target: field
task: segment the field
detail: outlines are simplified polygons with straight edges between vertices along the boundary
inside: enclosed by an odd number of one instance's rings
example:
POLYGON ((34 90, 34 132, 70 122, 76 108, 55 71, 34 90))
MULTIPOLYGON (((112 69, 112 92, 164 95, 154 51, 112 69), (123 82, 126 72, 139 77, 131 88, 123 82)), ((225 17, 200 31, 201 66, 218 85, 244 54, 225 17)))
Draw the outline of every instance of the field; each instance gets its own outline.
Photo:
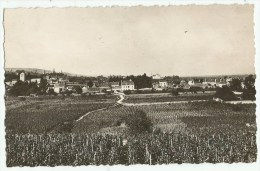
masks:
MULTIPOLYGON (((26 166, 49 165, 53 166, 60 165, 81 165, 148 164, 189 163, 199 163, 208 162, 213 163, 256 162, 256 125, 255 104, 228 104, 215 102, 211 101, 175 104, 166 104, 135 106, 129 106, 113 105, 116 97, 107 97, 96 100, 82 99, 54 99, 50 100, 40 99, 28 99, 24 101, 17 99, 14 100, 10 99, 6 101, 7 111, 6 124, 9 131, 6 137, 7 145, 7 166, 17 166, 21 165, 26 166), (152 123, 152 131, 134 134, 130 133, 129 127, 125 123, 124 117, 128 115, 133 116, 138 111, 143 111, 152 123), (89 111, 104 107, 108 107, 107 109, 91 113, 78 122, 74 121, 89 111), (70 129, 54 129, 63 122, 71 122, 70 129), (47 131, 49 130, 60 130, 58 131, 47 131), (18 115, 24 115, 24 118, 18 115)), ((138 95, 132 96, 137 99, 138 95)))
POLYGON ((87 116, 75 125, 72 131, 76 133, 84 132, 91 133, 102 132, 108 127, 112 128, 118 120, 127 114, 135 112, 137 110, 143 110, 152 121, 154 128, 160 128, 164 132, 180 132, 195 133, 202 128, 209 129, 208 131, 212 130, 214 133, 218 128, 227 129, 224 127, 230 127, 233 129, 246 129, 246 123, 255 124, 255 104, 241 104, 239 105, 225 104, 214 102, 196 102, 194 103, 172 104, 149 105, 129 107, 125 106, 119 106, 111 108, 107 110, 97 112, 87 116))
POLYGON ((66 132, 70 132, 71 126, 73 121, 77 119, 81 116, 88 112, 101 108, 112 106, 115 102, 116 96, 109 96, 107 97, 94 98, 72 97, 66 97, 68 98, 61 97, 25 98, 25 100, 20 98, 10 98, 6 99, 6 118, 5 123, 7 132, 24 134, 25 133, 46 133, 54 130, 58 131, 66 132))
POLYGON ((168 102, 181 101, 185 101, 202 100, 212 100, 214 94, 212 93, 208 93, 190 94, 186 94, 184 93, 177 96, 173 96, 169 93, 165 93, 161 94, 139 94, 127 95, 126 98, 125 102, 128 103, 136 103, 159 102, 168 102))

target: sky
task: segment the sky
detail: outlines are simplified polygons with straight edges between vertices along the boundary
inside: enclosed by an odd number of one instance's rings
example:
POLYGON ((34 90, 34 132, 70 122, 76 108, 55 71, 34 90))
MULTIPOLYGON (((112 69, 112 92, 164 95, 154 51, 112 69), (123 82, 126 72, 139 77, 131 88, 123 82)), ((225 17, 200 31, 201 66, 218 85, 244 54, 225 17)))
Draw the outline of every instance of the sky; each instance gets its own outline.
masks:
POLYGON ((247 74, 255 73, 254 62, 255 55, 253 21, 253 5, 211 5, 207 6, 189 5, 188 6, 148 7, 139 6, 135 7, 61 8, 33 8, 5 9, 4 16, 5 42, 5 68, 36 68, 60 71, 86 75, 136 75, 145 73, 149 75, 154 74, 188 76, 214 75, 247 74))

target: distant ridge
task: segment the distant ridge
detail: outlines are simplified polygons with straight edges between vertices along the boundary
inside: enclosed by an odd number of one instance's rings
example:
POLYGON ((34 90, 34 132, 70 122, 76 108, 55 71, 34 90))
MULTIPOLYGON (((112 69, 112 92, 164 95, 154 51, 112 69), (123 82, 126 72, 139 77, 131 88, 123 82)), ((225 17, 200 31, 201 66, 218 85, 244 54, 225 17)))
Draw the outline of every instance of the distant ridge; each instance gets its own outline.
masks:
MULTIPOLYGON (((21 70, 25 71, 27 73, 31 73, 44 74, 51 73, 54 71, 42 69, 36 68, 5 68, 5 71, 8 72, 15 72, 21 70)), ((87 75, 80 74, 76 74, 65 72, 61 72, 64 74, 70 76, 85 76, 87 75)), ((55 72, 58 73, 60 72, 55 72)))
POLYGON ((5 68, 5 71, 10 72, 15 72, 19 70, 24 70, 25 72, 32 73, 37 73, 41 74, 46 73, 50 73, 53 71, 43 69, 33 68, 5 68))

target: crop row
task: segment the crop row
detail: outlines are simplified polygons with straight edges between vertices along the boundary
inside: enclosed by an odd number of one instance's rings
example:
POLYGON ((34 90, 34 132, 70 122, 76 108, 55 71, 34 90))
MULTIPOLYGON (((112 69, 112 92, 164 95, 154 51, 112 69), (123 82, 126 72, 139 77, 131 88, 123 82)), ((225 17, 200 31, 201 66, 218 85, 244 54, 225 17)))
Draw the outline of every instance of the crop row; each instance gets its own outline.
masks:
POLYGON ((41 165, 45 166, 68 165, 109 165, 122 164, 126 165, 133 164, 154 164, 185 163, 205 163, 203 162, 215 163, 252 162, 256 162, 256 135, 243 131, 237 132, 219 133, 213 134, 185 135, 181 133, 164 133, 156 132, 149 134, 144 134, 126 139, 115 135, 102 135, 94 134, 90 135, 84 134, 55 134, 35 135, 31 134, 19 135, 6 135, 7 145, 6 149, 7 153, 7 166, 37 166, 41 165))

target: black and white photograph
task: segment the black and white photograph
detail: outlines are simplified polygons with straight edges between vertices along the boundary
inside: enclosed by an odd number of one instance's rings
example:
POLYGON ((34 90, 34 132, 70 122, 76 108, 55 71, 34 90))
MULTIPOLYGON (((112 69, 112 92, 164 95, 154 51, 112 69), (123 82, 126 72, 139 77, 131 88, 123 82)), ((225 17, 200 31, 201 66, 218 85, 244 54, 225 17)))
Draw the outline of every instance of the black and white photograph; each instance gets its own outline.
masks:
POLYGON ((157 165, 180 165, 191 164, 198 165, 207 163, 214 164, 256 163, 257 161, 256 83, 255 57, 256 51, 254 25, 254 4, 221 4, 201 5, 191 4, 189 5, 145 6, 81 7, 55 8, 7 8, 3 10, 4 45, 4 114, 6 167, 72 166, 157 165))

